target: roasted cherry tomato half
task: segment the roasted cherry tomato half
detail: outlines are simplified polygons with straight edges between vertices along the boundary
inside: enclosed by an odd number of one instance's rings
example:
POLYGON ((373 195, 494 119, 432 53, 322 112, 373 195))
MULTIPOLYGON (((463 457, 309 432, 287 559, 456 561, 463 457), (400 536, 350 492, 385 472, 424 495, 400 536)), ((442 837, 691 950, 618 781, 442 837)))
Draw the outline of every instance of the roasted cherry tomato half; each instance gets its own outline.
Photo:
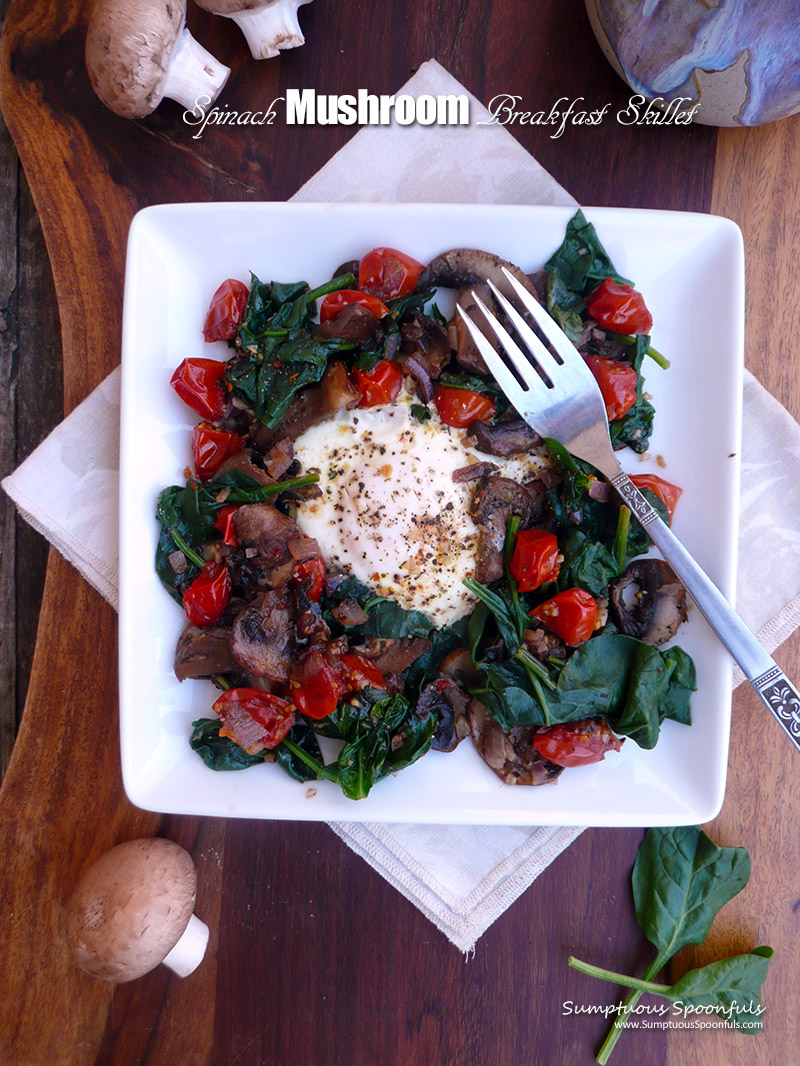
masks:
POLYGON ((533 739, 533 746, 545 759, 562 767, 576 767, 602 761, 607 751, 620 751, 623 740, 615 736, 606 722, 601 719, 584 719, 545 727, 538 730, 533 739))
POLYGON ((227 690, 213 703, 213 709, 223 723, 220 735, 229 737, 250 752, 266 749, 273 749, 281 743, 294 725, 295 719, 294 709, 288 701, 277 696, 260 690, 241 687, 227 690))
POLYGON ((597 603, 590 594, 581 589, 573 588, 564 591, 529 612, 530 616, 541 622, 552 632, 558 636, 569 646, 577 646, 588 640, 595 628, 598 616, 597 603))
POLYGON ((683 489, 666 481, 656 474, 647 473, 638 475, 632 475, 631 480, 638 489, 648 489, 661 499, 667 508, 671 524, 677 502, 682 494, 683 489))
POLYGON ((206 422, 200 422, 194 429, 192 435, 192 449, 195 472, 200 480, 205 480, 211 477, 227 458, 239 451, 242 446, 242 437, 236 434, 215 429, 206 422))
POLYGON ((602 356, 586 355, 584 359, 596 380, 601 392, 609 421, 623 417, 633 406, 636 401, 637 391, 637 374, 633 367, 602 356))
POLYGON ((173 373, 170 384, 185 403, 204 418, 213 421, 218 420, 224 413, 226 392, 222 382, 227 363, 209 359, 199 358, 184 360, 173 373))
POLYGON ((366 255, 360 262, 358 289, 385 301, 413 293, 416 288, 418 277, 423 268, 422 264, 398 250, 390 248, 375 248, 366 255))
POLYGON ((398 396, 402 386, 403 376, 400 364, 394 361, 381 360, 376 365, 373 370, 368 372, 357 369, 353 370, 356 386, 362 396, 359 402, 359 407, 369 407, 393 402, 398 396))
POLYGON ((299 583, 308 582, 308 597, 314 601, 320 601, 325 587, 326 565, 321 557, 317 556, 296 564, 292 573, 293 579, 299 583))
POLYGON ((641 293, 630 285, 617 282, 609 276, 587 297, 587 308, 589 315, 603 327, 614 332, 628 335, 649 334, 654 322, 641 293))
POLYGON ((323 660, 321 668, 309 677, 299 682, 292 681, 292 701, 299 712, 309 718, 317 720, 325 718, 336 710, 339 700, 347 691, 338 673, 327 661, 323 660))
POLYGON ((380 320, 390 312, 383 302, 376 297, 356 290, 340 290, 325 296, 320 307, 320 324, 335 319, 344 307, 353 304, 361 305, 371 312, 376 319, 380 320))
POLYGON ((342 655, 340 661, 340 676, 347 692, 354 692, 369 687, 385 690, 386 684, 383 675, 375 663, 366 657, 357 653, 349 653, 342 655))
POLYGON ((465 389, 440 385, 434 397, 434 401, 441 420, 446 424, 456 428, 466 428, 475 420, 487 422, 493 418, 497 410, 495 402, 485 394, 465 389))
POLYGON ((219 621, 231 597, 231 583, 226 566, 216 562, 208 562, 199 575, 186 590, 183 597, 183 603, 186 615, 190 622, 200 628, 208 627, 219 621))
POLYGON ((238 547, 238 536, 236 532, 234 517, 238 509, 238 505, 226 505, 220 511, 214 524, 214 528, 222 533, 222 538, 224 543, 234 547, 238 547))
POLYGON ((554 534, 542 530, 530 529, 518 532, 509 566, 512 576, 518 583, 519 591, 523 593, 533 591, 548 582, 555 580, 558 575, 562 558, 559 553, 557 538, 554 534))
POLYGON ((248 297, 248 287, 236 279, 226 279, 214 293, 206 317, 203 330, 205 342, 235 339, 246 308, 248 297))

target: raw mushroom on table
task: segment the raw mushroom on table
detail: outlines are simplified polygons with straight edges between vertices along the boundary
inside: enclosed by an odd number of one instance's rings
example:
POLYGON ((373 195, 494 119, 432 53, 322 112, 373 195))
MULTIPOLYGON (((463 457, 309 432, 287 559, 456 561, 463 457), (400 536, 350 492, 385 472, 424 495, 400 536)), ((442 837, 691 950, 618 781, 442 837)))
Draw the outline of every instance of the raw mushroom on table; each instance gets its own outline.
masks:
POLYGON ((134 840, 118 845, 105 854, 86 871, 66 904, 67 937, 78 965, 92 976, 109 981, 124 982, 143 976, 162 962, 183 978, 193 972, 204 957, 209 935, 208 927, 193 914, 196 897, 196 871, 190 855, 174 842, 161 838, 134 840))
POLYGON ((215 15, 231 18, 239 27, 244 35, 254 59, 275 58, 281 50, 302 46, 306 42, 298 21, 297 9, 312 0, 195 0, 199 7, 215 15))
POLYGON ((194 109, 199 101, 206 106, 215 100, 228 78, 231 70, 219 62, 194 39, 185 25, 186 0, 97 0, 88 27, 85 52, 86 66, 92 86, 101 101, 116 114, 128 118, 142 118, 152 113, 165 97, 175 100, 188 110, 194 109))

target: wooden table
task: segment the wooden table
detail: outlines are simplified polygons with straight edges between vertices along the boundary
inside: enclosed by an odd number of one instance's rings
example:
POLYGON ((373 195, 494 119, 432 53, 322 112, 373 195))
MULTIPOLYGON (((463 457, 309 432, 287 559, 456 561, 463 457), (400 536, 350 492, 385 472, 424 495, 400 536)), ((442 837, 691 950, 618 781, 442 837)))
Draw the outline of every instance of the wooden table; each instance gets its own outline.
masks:
MULTIPOLYGON (((0 1061, 3 1066, 258 1066, 336 1066, 555 1063, 590 1063, 606 1025, 601 1018, 563 1016, 562 1002, 613 1003, 617 991, 588 981, 566 968, 569 952, 627 972, 643 971, 651 955, 633 921, 628 874, 641 835, 634 831, 588 831, 488 930, 468 963, 430 923, 323 826, 154 816, 132 809, 122 793, 119 774, 114 613, 58 555, 50 553, 24 716, 0 797, 0 1061), (65 950, 60 903, 88 862, 122 839, 158 832, 190 848, 200 871, 198 910, 212 928, 211 952, 195 975, 183 982, 160 971, 118 988, 87 978, 73 967, 65 950)), ((260 127, 256 136, 219 126, 195 142, 170 103, 144 122, 126 123, 105 111, 91 93, 83 67, 84 4, 72 0, 10 0, 2 47, 2 107, 32 191, 53 270, 63 340, 63 385, 54 379, 54 303, 35 243, 36 219, 6 153, 0 273, 6 322, 19 346, 0 412, 18 419, 18 435, 2 435, 5 469, 42 434, 61 407, 70 411, 117 364, 124 243, 133 210, 163 200, 287 198, 353 134, 349 127, 260 127)), ((234 70, 224 101, 231 109, 264 104, 292 85, 327 92, 395 92, 420 63, 433 55, 484 102, 500 91, 518 93, 531 111, 582 95, 590 106, 622 107, 629 95, 597 50, 579 0, 451 0, 387 1, 378 8, 342 0, 301 9, 308 45, 276 61, 254 64, 233 26, 190 9, 195 34, 234 70)), ((748 365, 796 416, 800 416, 800 282, 796 265, 800 243, 800 118, 756 130, 624 128, 611 120, 596 128, 569 128, 559 140, 545 127, 515 126, 514 134, 583 204, 706 210, 735 218, 744 230, 748 267, 748 365)), ((778 949, 766 989, 766 1032, 756 1039, 733 1033, 647 1030, 626 1034, 616 1061, 721 1066, 758 1062, 795 1066, 800 1042, 796 987, 800 884, 800 786, 790 749, 749 690, 735 693, 729 787, 725 807, 710 831, 719 842, 746 844, 754 860, 751 884, 725 910, 703 949, 681 954, 673 971, 766 941, 778 949)), ((38 593, 30 537, 20 530, 15 569, 20 617, 16 663, 24 679, 38 593)), ((7 521, 3 527, 3 592, 11 596, 14 543, 7 521)), ((800 677, 800 637, 780 648, 778 662, 800 677)), ((0 736, 10 739, 14 707, 4 709, 0 736)))

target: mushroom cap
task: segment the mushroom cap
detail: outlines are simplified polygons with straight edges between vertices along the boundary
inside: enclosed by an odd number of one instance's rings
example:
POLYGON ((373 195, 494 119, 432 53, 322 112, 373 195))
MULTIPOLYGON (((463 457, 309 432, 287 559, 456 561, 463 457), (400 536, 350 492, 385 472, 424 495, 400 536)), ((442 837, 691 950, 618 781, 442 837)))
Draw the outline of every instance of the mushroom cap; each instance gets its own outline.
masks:
POLYGON ((162 91, 176 44, 185 22, 186 0, 145 0, 135 4, 127 0, 97 0, 88 26, 85 54, 86 65, 91 83, 98 97, 114 112, 128 118, 142 118, 154 111, 163 97, 162 91))
POLYGON ((66 906, 67 936, 79 966, 91 975, 108 981, 123 982, 140 977, 161 963, 183 934, 192 916, 196 897, 196 871, 190 855, 176 843, 162 838, 134 840, 118 845, 105 854, 86 871, 73 892, 66 906))

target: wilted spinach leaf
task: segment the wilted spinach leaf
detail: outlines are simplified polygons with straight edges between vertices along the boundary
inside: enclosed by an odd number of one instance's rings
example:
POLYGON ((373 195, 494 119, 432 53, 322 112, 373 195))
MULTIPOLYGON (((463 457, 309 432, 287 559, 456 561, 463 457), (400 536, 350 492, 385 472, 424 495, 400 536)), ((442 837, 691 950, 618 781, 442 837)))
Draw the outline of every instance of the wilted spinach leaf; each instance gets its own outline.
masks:
POLYGON ((566 290, 583 298, 609 276, 622 283, 631 283, 616 271, 593 226, 579 209, 567 225, 564 240, 545 265, 545 270, 548 275, 553 271, 557 271, 566 290))
POLYGON ((266 284, 253 275, 245 313, 237 335, 237 352, 227 364, 225 376, 235 395, 245 402, 260 421, 270 428, 276 426, 285 415, 293 399, 301 389, 321 380, 331 354, 352 348, 351 343, 336 339, 320 339, 317 325, 310 320, 318 297, 353 285, 353 274, 345 274, 310 292, 305 282, 266 284))
POLYGON ((251 766, 263 763, 268 760, 270 753, 266 751, 250 754, 231 738, 219 736, 221 725, 220 719, 201 719, 193 722, 190 743, 191 748, 200 755, 207 766, 214 771, 228 771, 245 769, 251 766))
POLYGON ((364 798, 379 780, 412 764, 427 751, 438 724, 437 716, 430 714, 421 718, 401 694, 388 695, 380 691, 367 689, 360 693, 357 701, 347 701, 329 718, 336 724, 345 743, 335 765, 338 781, 345 795, 354 800, 364 798))

